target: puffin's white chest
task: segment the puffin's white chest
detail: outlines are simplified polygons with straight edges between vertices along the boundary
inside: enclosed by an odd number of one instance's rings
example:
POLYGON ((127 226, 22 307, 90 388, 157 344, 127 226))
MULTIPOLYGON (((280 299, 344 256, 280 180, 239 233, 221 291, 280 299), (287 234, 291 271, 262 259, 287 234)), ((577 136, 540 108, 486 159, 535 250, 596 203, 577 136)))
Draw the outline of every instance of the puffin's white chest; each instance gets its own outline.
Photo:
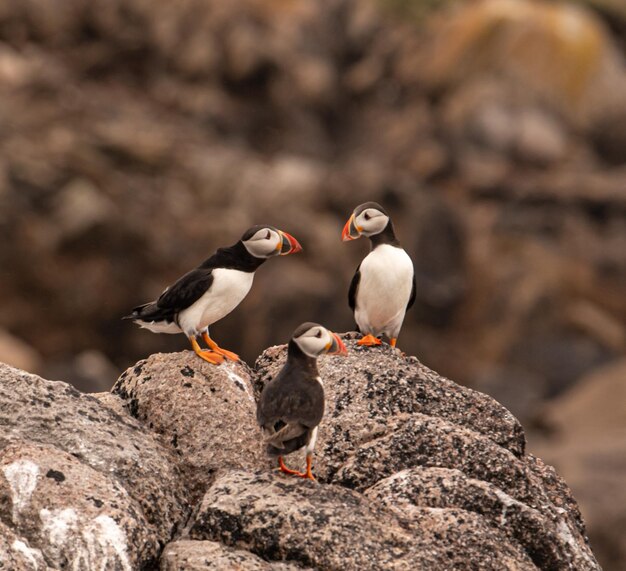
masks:
POLYGON ((212 271, 213 281, 208 291, 188 308, 180 312, 178 320, 182 330, 188 334, 199 332, 222 318, 232 311, 245 297, 251 288, 254 276, 254 272, 247 272, 231 269, 218 268, 212 271))
POLYGON ((355 317, 361 329, 370 331, 378 334, 385 332, 399 320, 401 325, 411 293, 413 281, 414 269, 411 259, 403 249, 388 245, 379 245, 362 262, 360 268, 360 279, 356 299, 356 306, 355 317))

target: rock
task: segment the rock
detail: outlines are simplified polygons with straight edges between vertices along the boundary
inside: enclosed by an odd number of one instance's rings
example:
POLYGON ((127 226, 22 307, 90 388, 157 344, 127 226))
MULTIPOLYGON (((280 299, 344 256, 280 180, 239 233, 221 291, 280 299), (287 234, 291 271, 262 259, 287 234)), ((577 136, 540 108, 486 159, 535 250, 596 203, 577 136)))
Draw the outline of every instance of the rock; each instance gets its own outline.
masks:
MULTIPOLYGON (((357 347, 354 334, 345 338, 349 352, 347 357, 324 356, 318 360, 320 372, 325 385, 327 411, 319 433, 317 448, 319 452, 316 462, 317 472, 320 477, 331 481, 350 455, 362 445, 386 433, 386 428, 391 419, 399 415, 406 419, 415 414, 434 416, 441 422, 449 422, 484 436, 485 443, 489 441, 509 452, 515 457, 524 454, 525 440, 521 426, 511 414, 488 396, 460 386, 438 375, 420 363, 413 357, 406 357, 386 344, 373 350, 357 347)), ((286 358, 285 345, 267 349, 254 364, 258 374, 257 391, 277 374, 286 358)))
POLYGON ((301 570, 301 567, 280 563, 269 563, 245 550, 228 548, 218 542, 206 541, 178 540, 165 546, 161 561, 161 571, 190 571, 235 569, 239 571, 292 571, 301 570))
MULTIPOLYGON (((0 364, 0 446, 3 462, 30 467, 23 478, 18 474, 21 487, 31 491, 34 499, 49 495, 50 504, 35 503, 32 507, 22 491, 23 504, 3 509, 5 514, 19 507, 19 512, 34 514, 37 506, 41 509, 53 506, 51 491, 63 489, 71 483, 77 489, 57 494, 54 500, 54 509, 62 511, 47 514, 54 518, 67 507, 77 518, 80 512, 92 523, 92 530, 112 530, 117 538, 120 528, 109 528, 109 519, 116 511, 105 502, 119 501, 130 508, 125 512, 129 520, 124 524, 130 532, 125 541, 131 550, 131 537, 142 539, 128 560, 150 560, 155 554, 155 544, 168 542, 187 513, 187 495, 172 455, 132 418, 120 415, 94 398, 80 393, 66 383, 50 381, 0 364), (67 485, 45 476, 50 470, 53 477, 66 472, 67 485), (98 507, 96 500, 103 500, 103 505, 98 507)), ((60 561, 70 557, 71 545, 59 541, 58 550, 54 555, 60 561)), ((28 524, 28 534, 44 533, 45 523, 34 518, 28 524)), ((73 550, 71 563, 78 565, 81 554, 73 550)), ((5 492, 11 486, 10 482, 2 487, 5 492)))
POLYGON ((140 506, 113 476, 99 472, 67 453, 53 447, 19 442, 5 447, 0 453, 0 518, 11 525, 11 529, 18 533, 30 548, 42 554, 46 562, 53 568, 120 569, 128 571, 155 564, 159 553, 159 535, 154 526, 148 523, 140 506))
POLYGON ((15 534, 14 531, 0 520, 0 568, 9 569, 13 571, 47 571, 50 569, 47 565, 40 550, 33 548, 22 538, 15 534))
POLYGON ((582 541, 573 541, 567 525, 558 517, 550 517, 508 495, 498 487, 481 480, 470 478, 458 470, 438 467, 418 467, 397 472, 365 491, 365 495, 399 513, 409 517, 416 512, 419 517, 425 507, 447 510, 453 508, 479 514, 488 525, 501 530, 508 536, 509 540, 522 546, 537 568, 544 569, 568 568, 577 569, 592 569, 596 566, 590 550, 582 541))
MULTIPOLYGON (((429 370, 412 357, 408 358, 387 345, 370 349, 358 347, 350 333, 344 338, 350 355, 344 359, 329 356, 319 359, 320 375, 325 385, 326 413, 320 427, 313 468, 320 481, 353 489, 390 507, 401 509, 404 516, 427 528, 423 515, 434 509, 453 510, 445 515, 457 521, 460 511, 473 513, 466 524, 483 538, 478 529, 496 527, 509 536, 507 542, 522 550, 539 568, 556 568, 563 563, 577 569, 598 569, 597 564, 587 543, 580 512, 568 489, 556 474, 532 456, 525 453, 523 431, 513 416, 486 395, 460 387, 429 370), (502 516, 504 509, 511 510, 510 519, 502 516)), ((258 386, 268 382, 278 371, 285 357, 285 346, 269 348, 257 361, 258 386)))
POLYGON ((499 530, 477 525, 477 519, 461 511, 444 513, 434 510, 423 510, 422 517, 412 525, 389 510, 369 501, 355 492, 333 485, 322 486, 270 474, 249 473, 238 471, 218 478, 206 494, 189 532, 192 538, 218 540, 229 545, 243 546, 266 559, 293 562, 325 570, 422 569, 444 569, 459 568, 467 560, 480 560, 483 569, 535 569, 529 559, 520 549, 508 544, 499 530))
POLYGON ((347 358, 325 356, 319 363, 327 400, 314 465, 320 483, 285 476, 265 457, 255 419, 255 396, 285 360, 285 346, 268 348, 251 371, 243 362, 209 365, 190 352, 154 355, 124 372, 109 395, 86 396, 59 382, 50 382, 5 366, 0 377, 0 405, 12 398, 13 409, 0 406, 0 424, 7 428, 0 436, 0 521, 10 532, 0 543, 0 557, 26 569, 76 567, 124 570, 157 567, 164 570, 225 568, 295 570, 303 567, 327 570, 430 569, 437 571, 466 567, 467 561, 480 561, 480 570, 576 569, 594 571, 599 569, 586 540, 584 523, 569 490, 552 468, 526 452, 524 434, 513 416, 489 397, 455 384, 387 345, 371 349, 357 347, 354 334, 343 334, 350 353, 347 358))
POLYGON ((255 468, 263 465, 259 430, 256 424, 256 410, 250 369, 242 362, 225 362, 217 367, 207 363, 190 351, 171 354, 156 354, 130 368, 120 376, 111 392, 123 399, 131 415, 155 432, 177 457, 185 475, 184 484, 188 495, 192 497, 202 494, 219 468, 255 468))

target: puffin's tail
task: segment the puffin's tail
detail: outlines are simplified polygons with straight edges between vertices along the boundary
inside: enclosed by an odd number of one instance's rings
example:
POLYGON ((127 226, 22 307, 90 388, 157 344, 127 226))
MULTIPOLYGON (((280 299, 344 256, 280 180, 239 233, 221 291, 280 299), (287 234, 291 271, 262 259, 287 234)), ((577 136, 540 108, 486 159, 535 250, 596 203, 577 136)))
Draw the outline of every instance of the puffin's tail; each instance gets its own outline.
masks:
POLYGON ((162 308, 159 308, 156 302, 150 302, 133 308, 132 313, 121 318, 124 320, 127 319, 147 321, 159 321, 167 317, 162 308))

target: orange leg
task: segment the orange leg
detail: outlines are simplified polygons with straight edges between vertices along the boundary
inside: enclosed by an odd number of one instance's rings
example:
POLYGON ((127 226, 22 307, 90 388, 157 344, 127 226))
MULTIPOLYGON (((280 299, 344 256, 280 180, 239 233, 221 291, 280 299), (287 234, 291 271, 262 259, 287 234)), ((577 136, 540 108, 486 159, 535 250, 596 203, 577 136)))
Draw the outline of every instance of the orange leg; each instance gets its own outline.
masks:
POLYGON ((207 332, 204 332, 202 335, 204 340, 207 344, 210 349, 215 352, 231 360, 235 361, 239 361, 239 356, 236 354, 227 350, 220 348, 209 336, 207 332))
POLYGON ((292 470, 288 468, 287 467, 284 463, 281 455, 278 458, 280 471, 286 474, 290 475, 294 475, 302 477, 305 477, 305 475, 297 471, 292 470))
POLYGON ((390 343, 390 344, 392 347, 396 347, 397 339, 398 338, 391 338, 390 343))
POLYGON ((212 364, 217 365, 221 364, 224 360, 223 356, 215 352, 202 350, 198 343, 194 337, 189 337, 192 347, 194 351, 199 357, 208 362, 212 364))
POLYGON ((307 454, 306 459, 307 468, 306 469, 306 473, 298 474, 301 476, 300 477, 312 480, 312 481, 316 481, 315 477, 313 475, 311 470, 312 466, 312 454, 307 454))
POLYGON ((372 346, 381 345, 382 341, 376 337, 375 337, 371 334, 367 334, 358 341, 357 344, 363 346, 372 346))

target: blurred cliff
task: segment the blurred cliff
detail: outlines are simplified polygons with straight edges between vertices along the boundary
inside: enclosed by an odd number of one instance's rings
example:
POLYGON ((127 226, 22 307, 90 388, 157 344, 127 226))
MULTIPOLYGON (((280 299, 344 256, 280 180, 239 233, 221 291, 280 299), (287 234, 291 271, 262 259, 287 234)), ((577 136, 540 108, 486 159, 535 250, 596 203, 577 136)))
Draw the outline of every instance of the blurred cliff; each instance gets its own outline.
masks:
POLYGON ((624 480, 626 472, 626 399, 615 400, 625 382, 626 306, 626 8, 621 0, 582 0, 578 2, 365 0, 246 0, 231 4, 217 0, 5 0, 0 6, 0 359, 46 376, 71 381, 84 390, 108 390, 122 368, 155 351, 173 351, 187 346, 183 336, 155 336, 119 320, 132 306, 148 300, 217 247, 235 242, 248 225, 267 221, 296 235, 306 251, 262 268, 245 303, 212 330, 219 342, 252 362, 265 346, 285 341, 296 323, 314 318, 341 332, 354 327, 346 300, 349 278, 368 247, 363 242, 341 244, 339 231, 355 204, 377 200, 390 210, 402 241, 417 265, 418 301, 406 320, 398 345, 436 370, 493 395, 517 414, 546 458, 564 471, 591 464, 607 476, 606 481, 583 477, 572 486, 586 514, 614 497, 590 522, 593 543, 607 570, 626 567, 626 542, 617 534, 626 524, 624 480), (588 448, 576 446, 576 430, 606 409, 617 410, 612 424, 587 431, 588 448), (589 408, 580 386, 594 394, 589 408))

